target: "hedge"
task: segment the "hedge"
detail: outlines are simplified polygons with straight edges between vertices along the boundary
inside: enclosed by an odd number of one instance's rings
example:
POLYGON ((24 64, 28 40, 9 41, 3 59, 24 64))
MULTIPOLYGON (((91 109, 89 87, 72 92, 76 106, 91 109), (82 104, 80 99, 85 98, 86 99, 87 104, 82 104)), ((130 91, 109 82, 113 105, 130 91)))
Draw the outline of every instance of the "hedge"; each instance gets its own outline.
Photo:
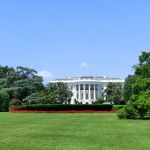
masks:
POLYGON ((58 111, 73 110, 108 110, 106 111, 112 110, 113 105, 107 104, 92 105, 84 104, 73 105, 65 104, 31 104, 29 105, 23 105, 18 107, 17 110, 33 110, 48 111, 58 111))

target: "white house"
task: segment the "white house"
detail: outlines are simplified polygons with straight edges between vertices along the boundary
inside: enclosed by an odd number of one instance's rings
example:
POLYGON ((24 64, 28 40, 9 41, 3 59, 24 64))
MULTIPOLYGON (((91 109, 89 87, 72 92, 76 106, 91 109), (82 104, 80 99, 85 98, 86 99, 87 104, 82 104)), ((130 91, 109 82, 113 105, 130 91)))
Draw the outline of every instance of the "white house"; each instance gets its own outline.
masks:
POLYGON ((65 83, 72 92, 73 94, 71 102, 73 104, 75 99, 76 100, 79 102, 82 102, 84 104, 88 103, 90 104, 95 101, 96 101, 97 98, 102 98, 102 94, 104 90, 105 88, 106 90, 106 86, 109 82, 122 83, 122 85, 125 81, 123 79, 115 78, 104 77, 96 76, 83 76, 79 77, 67 77, 62 79, 58 79, 50 81, 50 82, 54 83, 61 82, 65 83))

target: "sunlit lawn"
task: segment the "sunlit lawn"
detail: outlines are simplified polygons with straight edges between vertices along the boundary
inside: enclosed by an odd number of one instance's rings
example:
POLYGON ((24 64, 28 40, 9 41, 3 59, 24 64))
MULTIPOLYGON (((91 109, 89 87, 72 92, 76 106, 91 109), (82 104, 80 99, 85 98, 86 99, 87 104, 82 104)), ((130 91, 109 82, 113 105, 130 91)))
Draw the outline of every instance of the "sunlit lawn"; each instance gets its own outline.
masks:
POLYGON ((0 113, 0 150, 150 150, 150 121, 144 120, 119 120, 115 114, 107 113, 70 113, 62 114, 54 113, 38 114, 0 113))

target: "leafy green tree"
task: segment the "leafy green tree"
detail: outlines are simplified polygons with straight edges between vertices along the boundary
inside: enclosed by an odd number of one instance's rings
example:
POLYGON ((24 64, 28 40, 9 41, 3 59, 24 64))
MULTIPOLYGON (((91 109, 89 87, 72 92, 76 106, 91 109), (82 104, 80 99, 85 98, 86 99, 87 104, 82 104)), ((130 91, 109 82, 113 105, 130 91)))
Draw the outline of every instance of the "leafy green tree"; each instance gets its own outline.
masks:
POLYGON ((126 101, 130 100, 130 99, 132 95, 132 91, 133 93, 132 88, 132 86, 135 81, 135 76, 133 75, 128 75, 128 76, 125 80, 125 82, 123 90, 123 99, 126 101))
POLYGON ((115 102, 122 99, 122 95, 123 89, 122 91, 123 85, 120 83, 108 83, 106 87, 106 89, 105 89, 103 94, 105 99, 106 99, 106 101, 112 102, 116 103, 115 102))
POLYGON ((27 96, 33 93, 39 92, 39 91, 43 90, 44 87, 42 83, 42 78, 37 76, 32 77, 34 78, 29 78, 21 79, 15 82, 14 83, 14 87, 12 88, 13 92, 13 97, 18 99, 22 99, 21 100, 27 96))
POLYGON ((134 81, 130 86, 131 90, 130 96, 131 95, 127 105, 121 110, 120 109, 119 116, 121 118, 125 118, 142 119, 150 119, 150 52, 142 52, 142 53, 139 57, 139 64, 135 66, 134 81))
POLYGON ((41 92, 41 96, 45 98, 44 99, 45 103, 58 104, 68 103, 68 100, 69 102, 72 96, 72 93, 64 83, 49 83, 45 88, 45 90, 41 92))
POLYGON ((43 93, 41 92, 37 93, 33 93, 25 98, 24 100, 23 98, 23 103, 26 104, 47 104, 45 103, 46 99, 45 96, 42 96, 43 93))
POLYGON ((29 104, 59 104, 70 103, 71 97, 72 97, 72 93, 64 83, 51 83, 47 84, 45 88, 41 91, 37 93, 33 93, 25 98, 23 101, 24 103, 29 104))
POLYGON ((9 106, 9 96, 6 91, 0 90, 0 111, 6 112, 7 110, 8 112, 9 106))
POLYGON ((150 52, 142 52, 142 53, 139 57, 139 63, 136 67, 135 65, 135 75, 140 76, 144 78, 149 78, 150 76, 150 52))
POLYGON ((18 66, 17 69, 16 69, 18 74, 20 75, 21 79, 28 79, 26 78, 31 79, 36 76, 37 72, 36 70, 27 68, 27 67, 18 66))
POLYGON ((36 75, 37 73, 34 69, 30 69, 25 67, 22 67, 20 66, 15 69, 11 67, 5 66, 4 67, 0 66, 0 89, 6 90, 9 95, 10 99, 16 98, 21 100, 27 96, 33 93, 39 92, 39 91, 43 90, 44 87, 42 81, 43 81, 42 77, 36 75))
POLYGON ((136 67, 135 65, 135 81, 132 86, 132 92, 133 90, 132 96, 137 95, 139 95, 144 92, 150 91, 150 52, 142 52, 142 53, 139 57, 139 63, 136 67))
MULTIPOLYGON (((13 78, 13 74, 15 74, 15 69, 11 67, 6 66, 2 67, 4 66, 0 66, 0 89, 5 88, 7 88, 12 85, 11 84, 10 82, 11 82, 11 78, 13 78)), ((14 78, 12 81, 13 82, 14 82, 14 78)))

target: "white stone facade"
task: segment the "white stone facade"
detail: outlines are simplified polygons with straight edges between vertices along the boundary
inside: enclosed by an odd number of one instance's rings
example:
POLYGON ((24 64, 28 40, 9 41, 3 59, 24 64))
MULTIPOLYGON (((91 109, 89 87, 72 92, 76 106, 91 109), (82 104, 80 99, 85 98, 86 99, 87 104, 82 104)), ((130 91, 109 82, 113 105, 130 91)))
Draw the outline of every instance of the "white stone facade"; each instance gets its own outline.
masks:
POLYGON ((50 81, 53 83, 62 82, 68 85, 68 87, 72 92, 73 94, 71 102, 73 105, 74 101, 75 100, 76 100, 81 103, 86 104, 86 103, 90 104, 95 101, 96 101, 97 98, 102 98, 102 94, 104 90, 105 88, 106 90, 106 86, 109 82, 122 83, 123 85, 124 81, 123 79, 115 78, 104 77, 92 76, 83 76, 81 77, 69 77, 62 79, 58 79, 50 81))

